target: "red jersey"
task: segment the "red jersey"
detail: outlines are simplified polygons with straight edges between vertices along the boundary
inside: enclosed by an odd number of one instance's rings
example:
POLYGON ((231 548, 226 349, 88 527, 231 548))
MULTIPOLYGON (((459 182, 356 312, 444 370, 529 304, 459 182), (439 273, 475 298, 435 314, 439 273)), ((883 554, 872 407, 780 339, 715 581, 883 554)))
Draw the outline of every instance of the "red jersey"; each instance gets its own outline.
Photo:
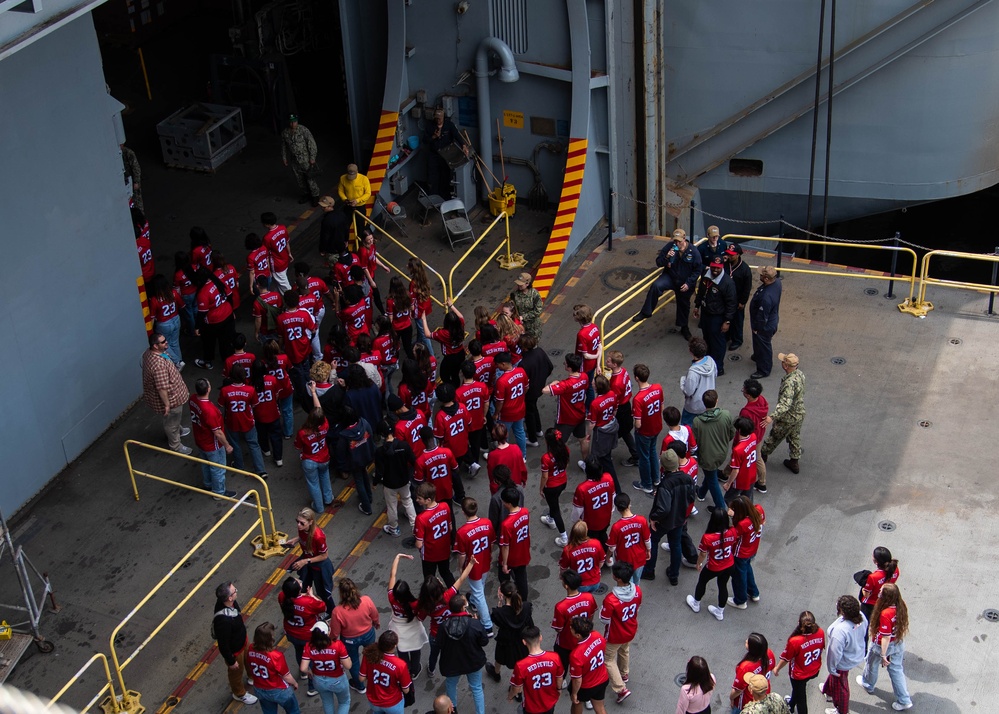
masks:
POLYGON ((203 268, 207 270, 211 270, 213 266, 213 253, 211 245, 199 245, 191 249, 190 256, 191 265, 196 269, 203 268))
POLYGON ((226 358, 223 367, 223 375, 227 377, 231 376, 234 367, 243 367, 248 377, 251 373, 252 363, 257 359, 253 354, 245 352, 235 353, 226 358))
MULTIPOLYGON (((759 674, 766 676, 771 672, 776 665, 776 661, 773 653, 769 648, 767 651, 767 661, 758 663, 750 661, 743 661, 737 664, 735 680, 732 686, 733 689, 742 692, 742 697, 740 701, 740 707, 744 708, 749 702, 753 701, 753 697, 744 678, 748 674, 759 674)), ((768 686, 767 695, 770 692, 769 677, 767 677, 768 681, 768 686)))
POLYGON ((400 304, 393 297, 389 297, 386 302, 387 314, 391 320, 392 328, 398 332, 402 332, 411 328, 412 316, 412 300, 407 300, 400 304))
POLYGON ((321 308, 324 297, 330 294, 329 288, 326 282, 320 278, 312 276, 307 277, 307 290, 314 295, 319 302, 321 308))
POLYGON ((734 565, 735 547, 739 538, 737 529, 731 526, 723 533, 704 533, 697 550, 708 554, 706 567, 714 572, 728 569, 734 565))
POLYGON ((154 258, 149 237, 141 234, 136 240, 137 251, 141 269, 141 273, 144 281, 149 281, 155 274, 154 258))
POLYGON ((227 295, 224 284, 221 292, 211 279, 198 289, 196 300, 196 308, 199 313, 203 313, 205 323, 210 324, 219 324, 233 315, 233 309, 227 295))
POLYGON ((541 469, 543 473, 547 475, 546 488, 554 488, 566 485, 567 481, 567 477, 566 468, 559 466, 551 453, 545 453, 541 459, 541 469))
POLYGON ((586 586, 595 585, 600 582, 601 576, 600 570, 606 556, 605 552, 599 541, 592 537, 582 544, 574 546, 570 543, 564 547, 558 566, 563 570, 571 569, 576 571, 581 577, 581 585, 586 586))
POLYGON ((599 480, 593 480, 587 479, 578 485, 573 495, 573 507, 582 508, 582 519, 586 522, 589 529, 593 531, 604 530, 609 526, 613 509, 613 501, 615 494, 613 478, 609 473, 604 473, 599 480))
POLYGON ((268 374, 274 377, 277 383, 278 390, 275 396, 280 399, 290 396, 293 391, 289 373, 290 365, 290 361, 287 355, 279 353, 275 358, 276 362, 276 368, 268 370, 268 374))
POLYGON ((339 640, 335 640, 325 649, 320 650, 314 649, 308 642, 305 646, 302 659, 310 662, 313 676, 323 677, 338 678, 345 674, 342 660, 348 658, 348 653, 343 642, 339 640))
POLYGON ((821 667, 822 655, 825 644, 825 633, 820 627, 815 633, 808 635, 791 635, 779 659, 789 662, 789 674, 791 679, 796 680, 809 679, 819 674, 821 667))
POLYGON ((495 494, 499 488, 498 484, 493 477, 496 467, 500 465, 506 466, 510 469, 512 482, 522 486, 526 485, 528 474, 526 464, 519 446, 509 443, 505 448, 495 448, 490 451, 487 460, 487 472, 489 476, 490 493, 495 494))
POLYGON ((610 380, 611 391, 615 393, 617 397, 617 406, 619 407, 631 401, 632 395, 632 389, 631 380, 627 370, 621 369, 620 371, 611 375, 610 380))
MULTIPOLYGON (((311 547, 309 544, 309 532, 299 529, 298 532, 299 544, 304 558, 309 558, 328 553, 327 540, 324 531, 316 525, 312 532, 312 536, 311 547)), ((316 567, 321 564, 311 564, 316 567)))
POLYGON ((585 399, 589 381, 588 377, 584 374, 574 374, 564 379, 550 384, 550 392, 558 398, 557 402, 555 423, 574 427, 585 421, 585 399))
POLYGON ((263 651, 259 650, 251 646, 246 653, 246 667, 248 671, 248 676, 253 678, 255 689, 278 690, 290 687, 283 677, 290 673, 282 650, 263 651))
POLYGON ((383 370, 398 365, 398 351, 397 344, 393 336, 387 334, 378 336, 373 343, 374 348, 381 356, 381 360, 379 367, 383 370))
POLYGON ((475 517, 468 521, 458 529, 454 550, 465 558, 465 564, 473 555, 477 561, 470 572, 468 578, 476 581, 480 580, 488 573, 491 563, 491 548, 497 538, 491 521, 485 518, 475 517))
POLYGON ((428 482, 435 486, 437 502, 450 502, 454 495, 452 477, 452 473, 458 466, 456 458, 449 449, 439 446, 433 449, 425 451, 416 460, 413 480, 417 482, 428 482))
POLYGON ((174 277, 174 286, 178 289, 182 296, 188 296, 193 295, 198 291, 191 280, 187 271, 182 269, 176 271, 174 277))
MULTIPOLYGON (((292 600, 292 607, 295 614, 291 617, 284 617, 284 629, 289 638, 294 638, 299 640, 308 641, 311 636, 311 628, 317 622, 319 613, 325 613, 326 607, 324 602, 303 593, 292 600)), ((278 599, 279 605, 283 605, 285 598, 283 592, 278 592, 278 599)))
POLYGON ((294 446, 301 451, 301 461, 309 460, 319 463, 326 463, 330 461, 330 456, 327 444, 328 423, 325 418, 321 424, 313 433, 303 428, 298 431, 294 441, 294 446))
POLYGON ((367 658, 361 657, 360 672, 362 678, 366 678, 367 694, 367 699, 375 708, 390 708, 400 703, 404 697, 403 690, 412 685, 412 680, 406 663, 396 655, 383 653, 381 661, 372 665, 367 658))
POLYGON ((502 522, 499 539, 499 546, 509 548, 507 555, 506 564, 508 568, 527 565, 530 563, 530 520, 527 508, 522 507, 517 510, 508 514, 502 522))
POLYGON ((360 265, 357 255, 353 253, 348 253, 350 259, 350 263, 345 263, 339 260, 334 264, 333 268, 334 278, 343 288, 350 284, 349 274, 350 268, 356 265, 360 265))
POLYGON ((283 312, 277 316, 278 329, 283 339, 284 350, 292 364, 299 364, 306 360, 312 353, 311 344, 311 335, 315 328, 315 322, 311 314, 302 307, 294 310, 283 312))
POLYGON ((555 605, 551 627, 557 632, 556 645, 563 649, 571 651, 576 646, 577 642, 571 631, 570 624, 572 619, 577 616, 582 617, 593 618, 597 610, 597 605, 593 595, 589 593, 577 593, 576 595, 568 596, 555 605))
POLYGON ((767 400, 761 395, 753 402, 747 402, 738 415, 749 418, 753 422, 755 433, 758 443, 763 440, 766 427, 762 422, 769 412, 769 406, 767 400))
POLYGON ((314 320, 318 320, 319 313, 323 306, 321 298, 319 298, 311 292, 307 291, 303 294, 300 294, 299 299, 299 308, 307 310, 314 320))
POLYGON ((635 586, 635 594, 631 600, 621 600, 612 590, 605 598, 600 613, 600 619, 606 624, 607 630, 605 634, 608 644, 623 644, 632 641, 638 632, 638 612, 642 602, 642 592, 640 587, 635 586))
POLYGON ((437 562, 449 560, 452 544, 452 519, 450 505, 446 502, 438 502, 435 506, 424 511, 417 516, 414 528, 414 535, 418 541, 422 541, 421 554, 422 559, 427 562, 437 562))
POLYGON ((697 443, 693 433, 692 427, 688 425, 681 425, 675 430, 668 430, 664 438, 661 446, 660 453, 664 452, 671 442, 677 440, 682 441, 687 447, 687 455, 692 456, 696 454, 697 448, 697 443))
POLYGON ((204 452, 212 452, 222 447, 216 436, 214 431, 223 429, 224 425, 221 412, 217 406, 208 399, 203 400, 192 394, 189 403, 192 425, 196 445, 204 452))
POLYGON ((763 530, 763 523, 765 523, 766 518, 764 510, 759 504, 755 504, 755 507, 760 514, 763 522, 758 530, 754 530, 752 526, 752 521, 748 518, 744 519, 735 526, 739 533, 740 541, 738 549, 735 557, 740 558, 750 558, 755 556, 758 550, 763 530))
POLYGON ((370 309, 369 298, 365 298, 350 306, 343 308, 339 313, 340 320, 346 328, 349 341, 352 345, 356 343, 357 338, 362 334, 370 334, 371 313, 370 309))
POLYGON ((570 654, 569 667, 570 678, 581 680, 580 688, 587 689, 597 686, 607 681, 609 677, 606 667, 605 660, 606 641, 597 632, 591 632, 587 639, 580 641, 570 654))
POLYGON ((410 444, 415 457, 418 458, 425 450, 420 434, 421 429, 427 425, 425 416, 419 411, 415 411, 413 418, 405 419, 401 419, 395 424, 394 433, 395 438, 410 444))
POLYGON ((266 246, 263 245, 251 251, 247 257, 247 270, 254 280, 259 276, 264 276, 269 277, 271 274, 271 266, 269 253, 266 246))
POLYGON ((523 688, 523 706, 525 714, 539 714, 552 710, 557 704, 561 694, 557 680, 565 674, 560 658, 553 652, 543 651, 536 654, 530 654, 525 658, 517 662, 513 669, 510 681, 511 686, 523 688))
POLYGON ((862 603, 873 605, 876 603, 883 585, 887 582, 893 583, 897 581, 900 572, 897 566, 890 580, 887 578, 883 570, 877 569, 869 575, 862 589, 869 591, 868 596, 860 598, 862 603))
POLYGON ((257 399, 253 406, 255 420, 260 423, 269 424, 276 422, 280 418, 280 414, 277 400, 279 397, 279 382, 275 377, 268 374, 263 377, 264 388, 257 392, 257 399))
POLYGON ((464 406, 468 417, 468 430, 474 432, 484 428, 486 421, 486 411, 489 401, 489 391, 485 384, 479 381, 475 381, 460 385, 456 391, 456 400, 464 406))
POLYGON ((238 309, 241 303, 238 288, 238 283, 239 275, 235 268, 230 264, 222 266, 218 266, 215 271, 215 275, 225 286, 226 290, 231 297, 233 308, 238 309))
POLYGON ((373 279, 378 265, 376 258, 377 250, 376 244, 369 246, 361 245, 358 250, 358 261, 360 266, 369 272, 373 279))
MULTIPOLYGON (((406 407, 416 411, 425 417, 429 417, 430 411, 429 403, 427 397, 426 390, 413 392, 407 383, 401 382, 398 389, 398 395, 406 407)), ((428 387, 434 387, 433 383, 428 379, 428 387)))
POLYGON ((733 470, 738 469, 734 486, 740 490, 747 490, 753 487, 757 478, 757 440, 754 433, 742 438, 733 446, 730 466, 733 470))
POLYGON ((495 370, 495 366, 493 356, 483 357, 473 362, 475 369, 475 380, 484 384, 487 388, 487 393, 491 390, 494 382, 495 370))
POLYGON ((413 305, 415 319, 419 319, 420 315, 430 315, 433 310, 433 303, 429 294, 426 299, 421 302, 418 298, 415 282, 411 281, 409 285, 409 292, 413 305))
POLYGON ((637 429, 637 433, 647 437, 656 437, 661 433, 663 424, 661 417, 663 398, 663 391, 660 384, 651 384, 636 393, 633 400, 633 417, 640 420, 640 425, 637 429))
POLYGON ((289 240, 285 226, 281 225, 276 225, 268 231, 262 239, 263 245, 267 250, 269 255, 271 266, 271 270, 278 273, 286 271, 290 265, 291 259, 289 240))
POLYGON ((589 412, 588 421, 593 422, 595 429, 607 426, 615 420, 617 408, 617 397, 613 391, 610 391, 605 394, 596 396, 591 403, 589 412))
POLYGON ((268 316, 268 312, 260 303, 262 302, 280 311, 282 303, 281 295, 274 291, 265 291, 256 296, 252 303, 252 309, 251 313, 254 318, 260 318, 260 334, 276 334, 278 328, 268 316))
POLYGON ((880 614, 878 625, 878 639, 886 637, 895 638, 895 630, 897 618, 897 608, 894 606, 884 607, 880 614))
MULTIPOLYGON (((601 347, 601 338, 599 329, 595 323, 590 323, 581 327, 576 336, 575 352, 581 356, 585 353, 594 354, 598 354, 601 347)), ((598 359, 594 358, 583 358, 582 372, 589 373, 596 368, 598 359)))
POLYGON ((469 415, 460 403, 456 403, 454 413, 448 413, 453 408, 441 408, 434 417, 434 434, 439 443, 446 447, 458 458, 466 456, 469 446, 469 415))
POLYGON ((220 389, 220 404, 224 412, 225 426, 228 431, 244 433, 248 432, 255 427, 255 423, 252 408, 257 399, 255 387, 243 384, 232 384, 220 389))
POLYGON ((428 613, 418 608, 417 616, 422 620, 428 617, 432 618, 429 632, 429 637, 432 642, 436 637, 439 625, 452 615, 447 605, 453 596, 457 594, 457 589, 452 586, 445 591, 441 599, 435 607, 433 612, 428 613))
POLYGON ((651 532, 646 517, 637 514, 629 517, 623 517, 614 523, 610 530, 607 545, 615 547, 615 559, 631 564, 635 569, 645 566, 648 558, 646 544, 651 540, 651 532))
POLYGON ((442 354, 446 356, 450 355, 465 354, 465 346, 463 340, 464 334, 452 336, 449 331, 443 328, 438 328, 429 335, 430 339, 434 340, 441 344, 442 354))
POLYGON ((155 322, 164 323, 178 316, 177 307, 178 301, 182 299, 178 291, 174 287, 172 298, 163 300, 156 296, 150 296, 150 308, 155 322))
POLYGON ((482 357, 494 357, 500 353, 509 350, 507 343, 502 339, 495 342, 482 344, 482 357))
POLYGON ((503 374, 496 382, 494 397, 498 405, 497 420, 503 422, 513 422, 524 419, 526 414, 526 392, 528 385, 527 373, 521 368, 515 367, 503 374))

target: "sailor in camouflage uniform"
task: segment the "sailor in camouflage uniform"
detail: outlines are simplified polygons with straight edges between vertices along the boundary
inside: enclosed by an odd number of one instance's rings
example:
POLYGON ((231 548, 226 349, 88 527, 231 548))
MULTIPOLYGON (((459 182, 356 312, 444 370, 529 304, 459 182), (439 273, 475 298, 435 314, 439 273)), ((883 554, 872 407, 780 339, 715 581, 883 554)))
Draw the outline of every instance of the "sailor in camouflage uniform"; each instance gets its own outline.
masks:
POLYGON ((290 161, 299 186, 303 193, 298 203, 310 202, 314 206, 318 205, 320 190, 310 171, 314 169, 316 163, 317 147, 312 134, 306 127, 299 125, 297 115, 291 115, 289 121, 289 127, 283 130, 281 136, 282 141, 281 148, 283 165, 288 166, 290 161))
POLYGON ((141 179, 141 168, 137 159, 135 152, 124 144, 120 144, 121 151, 124 169, 124 175, 127 184, 127 179, 131 179, 132 185, 132 199, 134 207, 144 214, 144 209, 140 183, 141 179))
POLYGON ((539 292, 532 287, 533 277, 528 273, 521 273, 515 282, 517 289, 510 294, 510 298, 514 303, 521 318, 525 333, 531 335, 540 341, 542 331, 540 318, 543 310, 544 304, 539 292))
POLYGON ((787 440, 790 458, 784 460, 783 464, 795 474, 799 473, 799 461, 801 454, 800 432, 805 416, 804 396, 805 388, 805 375, 798 369, 799 359, 794 353, 780 353, 778 357, 786 374, 781 382, 776 406, 762 422, 765 426, 770 424, 771 428, 760 449, 761 456, 764 462, 782 441, 787 440))

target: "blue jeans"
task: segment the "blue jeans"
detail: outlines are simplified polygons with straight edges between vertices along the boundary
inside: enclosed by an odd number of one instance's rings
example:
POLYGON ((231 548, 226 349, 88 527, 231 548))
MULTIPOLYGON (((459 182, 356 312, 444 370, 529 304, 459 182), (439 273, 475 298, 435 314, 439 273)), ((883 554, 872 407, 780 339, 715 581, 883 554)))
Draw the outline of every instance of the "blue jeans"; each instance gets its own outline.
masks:
POLYGON ((158 334, 162 335, 167 341, 168 345, 168 355, 178 368, 182 360, 179 338, 181 327, 180 315, 175 315, 174 317, 164 322, 156 322, 154 325, 154 331, 158 334))
MULTIPOLYGON (((886 652, 889 663, 887 668, 895 698, 902 705, 907 705, 912 702, 908 692, 903 668, 904 652, 904 642, 891 640, 886 652)), ((879 644, 871 643, 862 677, 862 684, 870 693, 877 683, 882 657, 882 651, 879 644)))
MULTIPOLYGON (((215 493, 220 494, 224 493, 226 489, 226 473, 224 469, 215 466, 201 465, 204 488, 211 490, 215 493)), ((219 449, 213 451, 207 452, 202 451, 202 458, 223 466, 226 465, 226 454, 224 448, 220 447, 219 449)))
POLYGON ((526 458, 527 452, 525 423, 523 419, 515 421, 501 421, 515 441, 521 450, 523 456, 526 458))
MULTIPOLYGON (((294 638, 285 631, 285 636, 292 645, 295 653, 295 659, 298 671, 300 671, 302 658, 307 641, 294 638)), ((313 689, 313 678, 311 669, 308 674, 308 680, 309 690, 313 689)))
POLYGON ((635 440, 638 453, 640 480, 643 488, 652 488, 660 479, 660 467, 656 452, 657 436, 646 436, 636 433, 635 440))
POLYGON ((471 593, 470 602, 476 609, 480 620, 485 630, 489 632, 493 626, 490 615, 490 612, 484 592, 485 573, 481 579, 475 580, 470 578, 467 580, 471 593))
MULTIPOLYGON (((473 698, 476 714, 484 714, 485 710, 484 699, 482 684, 482 671, 480 670, 464 675, 467 679, 473 698)), ((457 707, 457 685, 460 675, 446 677, 445 686, 447 695, 451 700, 455 707, 457 707)))
POLYGON ((361 689, 360 678, 360 662, 361 650, 368 645, 374 643, 376 639, 376 632, 373 626, 368 632, 358 637, 348 638, 342 638, 351 660, 350 678, 350 685, 357 689, 361 689))
POLYGON ((339 677, 315 676, 313 680, 315 689, 319 692, 319 696, 322 702, 324 714, 348 714, 351 702, 350 692, 347 675, 345 674, 339 677))
POLYGON ((196 294, 192 294, 183 296, 184 307, 180 314, 185 327, 187 327, 189 333, 193 335, 195 328, 195 316, 196 294))
POLYGON ((634 568, 632 579, 631 577, 631 582, 637 586, 638 586, 641 578, 642 573, 644 572, 645 567, 644 565, 635 569, 634 568))
POLYGON ((333 496, 329 473, 329 462, 321 463, 309 460, 301 460, 301 466, 310 496, 313 501, 313 508, 316 513, 322 513, 325 509, 325 504, 333 502, 333 496))
POLYGON ((592 593, 598 590, 600 586, 599 582, 592 585, 582 585, 578 588, 579 592, 586 593, 592 593))
POLYGON ((733 600, 739 605, 746 603, 749 597, 759 597, 760 594, 755 579, 752 564, 753 557, 747 558, 743 558, 735 557, 735 568, 732 579, 733 589, 733 600))
POLYGON ((387 707, 381 707, 370 705, 370 710, 372 714, 404 714, 405 711, 404 698, 401 698, 397 704, 387 707))
POLYGON ((264 714, 277 714, 279 704, 288 714, 300 714, 300 709, 294 689, 288 686, 281 689, 256 689, 256 694, 259 699, 260 708, 264 714))
POLYGON ((238 469, 243 469, 244 463, 242 449, 242 443, 246 444, 249 450, 255 473, 260 474, 266 472, 257 434, 256 428, 252 428, 249 432, 227 432, 230 443, 233 447, 233 451, 232 455, 233 461, 232 465, 238 469))
POLYGON ((294 430, 294 394, 278 399, 278 405, 283 425, 283 434, 285 438, 292 438, 294 430))
POLYGON ((372 503, 373 495, 369 477, 365 468, 353 472, 353 478, 360 506, 365 511, 369 513, 372 511, 372 503))
POLYGON ((702 469, 703 477, 702 483, 697 490, 697 496, 703 499, 709 489, 716 508, 727 508, 723 492, 720 486, 719 479, 719 470, 702 469))
POLYGON ((422 324, 422 320, 414 319, 413 322, 415 324, 418 342, 422 342, 427 348, 430 355, 434 355, 433 345, 432 341, 425 335, 422 324))
POLYGON ((691 426, 694 420, 698 414, 689 412, 684 408, 681 413, 681 425, 691 426))

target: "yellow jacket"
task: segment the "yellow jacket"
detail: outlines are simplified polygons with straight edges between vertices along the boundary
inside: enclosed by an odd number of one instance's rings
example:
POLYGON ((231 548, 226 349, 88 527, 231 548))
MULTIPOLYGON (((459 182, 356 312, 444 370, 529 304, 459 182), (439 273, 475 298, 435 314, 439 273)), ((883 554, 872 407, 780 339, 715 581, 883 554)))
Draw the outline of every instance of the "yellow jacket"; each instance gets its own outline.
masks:
POLYGON ((371 190, 369 181, 365 175, 359 173, 353 181, 345 174, 340 177, 338 188, 338 194, 343 201, 355 200, 358 206, 365 206, 371 197, 371 190))

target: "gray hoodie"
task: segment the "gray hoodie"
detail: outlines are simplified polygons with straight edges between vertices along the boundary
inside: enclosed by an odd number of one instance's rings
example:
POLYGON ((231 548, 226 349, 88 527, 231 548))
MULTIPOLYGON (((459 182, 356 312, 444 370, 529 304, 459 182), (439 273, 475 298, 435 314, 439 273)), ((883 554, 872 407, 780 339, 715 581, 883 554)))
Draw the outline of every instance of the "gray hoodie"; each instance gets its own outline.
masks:
POLYGON ((826 661, 829 673, 844 672, 863 663, 866 659, 865 650, 864 635, 868 628, 868 622, 865 616, 861 613, 862 622, 857 624, 840 617, 830 625, 826 632, 828 647, 826 661))
POLYGON ((686 376, 680 378, 680 386, 685 398, 684 403, 684 410, 692 414, 700 414, 706 410, 702 400, 703 393, 714 388, 717 374, 717 367, 713 359, 708 355, 699 360, 693 361, 686 376))

